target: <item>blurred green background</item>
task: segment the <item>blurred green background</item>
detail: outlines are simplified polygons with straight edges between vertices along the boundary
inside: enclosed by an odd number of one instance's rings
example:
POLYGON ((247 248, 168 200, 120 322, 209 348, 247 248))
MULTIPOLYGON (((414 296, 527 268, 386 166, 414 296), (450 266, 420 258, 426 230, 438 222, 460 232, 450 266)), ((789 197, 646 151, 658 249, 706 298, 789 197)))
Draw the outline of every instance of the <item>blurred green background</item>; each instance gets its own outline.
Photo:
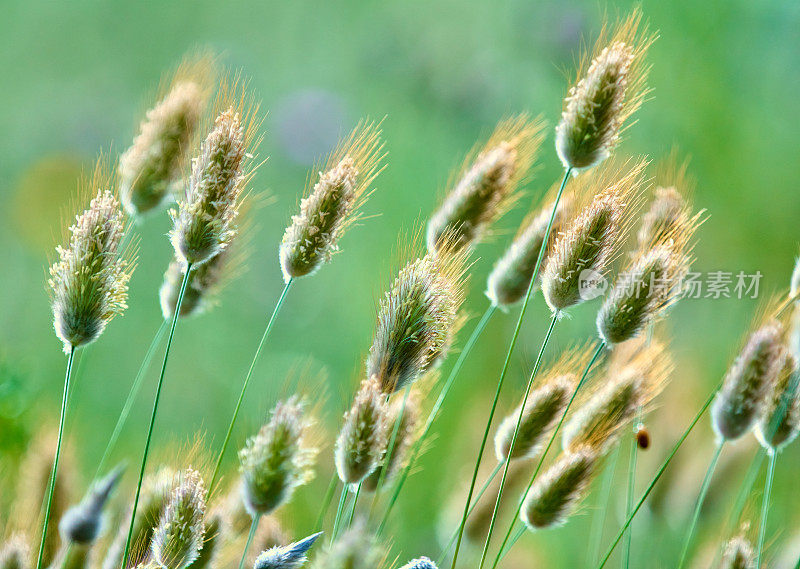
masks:
MULTIPOLYGON (((269 191, 276 201, 258 212, 248 270, 224 292, 219 308, 179 325, 158 420, 157 443, 185 440, 201 429, 216 449, 248 362, 282 285, 276 246, 301 194, 309 166, 361 117, 383 117, 389 163, 365 212, 372 216, 345 236, 341 254, 316 275, 295 284, 261 360, 236 436, 237 445, 259 424, 277 396, 285 395, 289 371, 306 366, 306 389, 326 392, 323 423, 335 430, 371 341, 376 301, 396 270, 398 233, 419 227, 434 207, 451 170, 478 139, 509 113, 528 110, 556 123, 581 42, 593 42, 605 14, 625 13, 632 4, 572 0, 550 1, 419 0, 408 2, 207 2, 39 2, 2 0, 0 120, 0 259, 0 454, 6 470, 42 421, 55 425, 65 359, 52 329, 45 283, 48 263, 61 230, 60 213, 99 151, 122 152, 129 144, 162 74, 195 47, 211 47, 226 65, 243 70, 267 113, 260 155, 270 157, 254 179, 253 189, 269 191)), ((697 178, 696 203, 711 215, 699 234, 697 271, 763 272, 762 293, 785 289, 798 248, 800 123, 800 4, 793 0, 644 1, 643 11, 661 37, 650 51, 652 98, 640 112, 620 151, 662 157, 674 146, 692 157, 691 172, 697 178)), ((67 429, 89 474, 104 446, 146 348, 161 321, 156 293, 170 255, 167 215, 157 215, 134 228, 141 238, 139 264, 131 283, 129 308, 83 356, 67 429)), ((496 317, 468 364, 440 421, 436 442, 405 489, 392 534, 398 555, 436 554, 431 505, 443 503, 473 458, 491 387, 501 366, 515 317, 496 317)), ((676 308, 668 325, 679 366, 670 388, 668 419, 654 435, 657 459, 725 369, 757 304, 754 300, 689 300, 676 308)), ((483 284, 488 270, 525 212, 527 200, 502 220, 500 237, 478 249, 467 305, 473 315, 484 310, 483 284)), ((548 312, 538 299, 529 314, 511 377, 519 386, 542 337, 548 312)), ((155 378, 151 372, 117 455, 138 462, 155 378)), ((322 473, 288 514, 304 532, 328 481, 331 461, 330 443, 321 455, 322 473)), ((551 352, 593 334, 595 304, 579 307, 557 332, 551 352)), ((580 536, 585 521, 530 542, 544 558, 557 551, 564 567, 583 553, 558 549, 580 536)), ((550 130, 528 195, 536 198, 560 175, 550 130)), ((794 447, 778 463, 776 496, 786 496, 800 460, 794 447)), ((799 516, 790 500, 777 499, 771 516, 785 539, 799 516)), ((688 447, 703 466, 714 442, 705 421, 688 447)))

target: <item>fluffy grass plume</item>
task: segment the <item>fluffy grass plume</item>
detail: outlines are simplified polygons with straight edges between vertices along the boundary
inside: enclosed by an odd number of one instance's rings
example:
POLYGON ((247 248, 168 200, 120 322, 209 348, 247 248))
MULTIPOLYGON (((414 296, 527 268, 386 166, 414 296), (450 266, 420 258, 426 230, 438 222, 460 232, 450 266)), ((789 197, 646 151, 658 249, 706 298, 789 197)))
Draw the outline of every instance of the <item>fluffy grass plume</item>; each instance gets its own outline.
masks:
POLYGON ((285 231, 279 250, 279 257, 284 279, 288 283, 291 279, 312 274, 328 261, 338 249, 338 242, 348 227, 359 220, 361 216, 360 209, 371 194, 370 186, 382 169, 385 155, 381 134, 380 124, 365 121, 358 124, 348 137, 341 141, 319 170, 319 177, 313 188, 307 189, 299 207, 299 214, 292 216, 290 224, 285 231))
POLYGON ((616 145, 631 115, 640 107, 648 92, 646 81, 650 67, 644 63, 645 54, 655 38, 642 20, 641 11, 637 8, 623 21, 609 28, 605 26, 591 53, 583 55, 575 81, 564 101, 561 119, 555 130, 555 142, 558 155, 565 168, 576 170, 586 169, 597 165, 608 157, 616 145))
POLYGON ((184 170, 188 164, 189 156, 211 94, 216 73, 214 59, 211 54, 199 54, 185 59, 170 78, 160 89, 155 105, 147 111, 131 147, 120 156, 118 171, 120 194, 124 207, 130 215, 139 216, 160 207, 183 182, 184 170))
MULTIPOLYGON (((131 541, 131 553, 129 558, 128 567, 134 567, 146 561, 149 557, 155 528, 162 516, 174 487, 176 473, 171 468, 163 467, 155 473, 146 477, 143 483, 140 499, 137 510, 131 541)), ((119 569, 122 562, 131 512, 129 511, 119 526, 119 531, 114 541, 108 549, 102 565, 102 569, 119 569)))
MULTIPOLYGON (((573 392, 578 380, 577 373, 587 365, 594 349, 593 345, 567 348, 556 361, 541 374, 542 379, 538 387, 530 393, 522 418, 514 446, 513 459, 533 457, 537 455, 546 436, 557 423, 573 392)), ((498 461, 506 461, 521 408, 517 406, 499 425, 494 439, 495 453, 498 461)))
POLYGON ((367 530, 361 522, 356 522, 349 530, 342 534, 325 549, 316 556, 310 566, 313 569, 380 569, 384 564, 386 553, 384 549, 378 542, 375 536, 367 530))
POLYGON ((717 394, 711 407, 712 424, 719 438, 728 441, 736 440, 749 432, 757 421, 769 389, 780 374, 783 326, 777 320, 769 320, 758 326, 749 335, 740 353, 726 373, 722 387, 717 394))
POLYGON ((568 454, 562 454, 551 467, 540 476, 527 493, 520 511, 520 518, 530 531, 554 527, 564 524, 582 498, 593 477, 599 458, 595 451, 584 446, 568 454))
POLYGON ((558 235, 545 265, 541 284, 546 302, 552 311, 560 311, 590 298, 582 288, 583 280, 587 275, 593 278, 604 276, 624 241, 633 216, 639 208, 647 161, 642 159, 621 164, 612 161, 597 171, 578 179, 576 216, 565 224, 563 232, 558 235))
POLYGON ((301 540, 285 546, 277 546, 262 552, 256 559, 254 565, 254 569, 296 569, 304 565, 307 559, 307 553, 314 543, 322 534, 322 532, 318 532, 301 540))
POLYGON ((500 122, 486 144, 473 150, 466 159, 449 191, 438 208, 431 217, 427 229, 427 244, 429 252, 434 253, 443 246, 453 250, 467 248, 481 240, 489 230, 493 223, 509 209, 519 197, 518 188, 534 162, 543 139, 544 121, 540 118, 531 120, 527 114, 521 114, 500 122))
POLYGON ((786 349, 781 349, 780 362, 775 366, 779 368, 775 381, 769 385, 765 401, 758 420, 755 426, 755 434, 762 446, 769 451, 778 451, 793 441, 800 431, 800 389, 798 389, 798 366, 796 358, 786 349))
POLYGON ((737 536, 728 541, 725 547, 723 557, 720 566, 721 569, 757 569, 755 566, 755 554, 752 546, 748 540, 742 536, 737 536))
MULTIPOLYGON (((530 212, 524 219, 511 243, 495 264, 487 279, 486 295, 494 306, 506 308, 522 300, 527 292, 541 248, 545 246, 544 237, 552 211, 556 188, 552 188, 544 200, 545 206, 530 212)), ((559 202, 543 260, 545 264, 556 237, 559 233, 565 220, 569 215, 569 197, 564 196, 559 202)))
POLYGON ((285 401, 279 402, 273 409, 269 420, 256 435, 250 438, 239 454, 242 477, 242 494, 245 505, 251 515, 268 514, 289 500, 297 488, 309 482, 313 477, 313 467, 318 450, 309 444, 309 431, 311 422, 304 414, 304 402, 294 395, 285 401))
POLYGON ((663 345, 659 342, 653 342, 648 345, 633 347, 626 353, 621 354, 612 361, 606 377, 601 384, 581 407, 577 409, 565 424, 562 435, 562 447, 568 453, 584 447, 595 448, 599 453, 604 453, 617 442, 620 433, 633 421, 640 409, 647 408, 664 387, 673 369, 672 363, 663 345))
POLYGON ((343 484, 358 484, 378 468, 384 456, 391 427, 388 404, 378 381, 374 376, 363 381, 354 399, 352 406, 344 415, 344 422, 336 441, 334 456, 338 475, 343 484))
POLYGON ((153 560, 165 569, 184 569, 196 559, 202 547, 205 530, 203 518, 205 514, 205 490, 199 472, 189 469, 179 475, 177 483, 171 494, 153 534, 151 549, 153 560))
POLYGON ((636 336, 663 316, 667 309, 679 299, 683 292, 681 284, 691 265, 692 238, 698 226, 702 223, 702 212, 682 220, 672 219, 673 226, 668 230, 663 225, 653 232, 654 241, 640 248, 619 275, 605 298, 596 318, 597 329, 602 340, 609 346, 627 341, 636 336))
POLYGON ((380 465, 363 481, 362 489, 371 492, 376 491, 382 475, 384 484, 391 480, 403 466, 408 452, 415 441, 417 426, 420 416, 420 404, 417 392, 412 392, 404 402, 404 398, 396 398, 389 406, 387 418, 388 428, 387 447, 391 441, 392 434, 396 427, 397 433, 391 451, 387 448, 380 465))
POLYGON ((658 164, 655 174, 653 195, 648 209, 642 217, 641 225, 637 235, 638 249, 644 249, 654 243, 661 242, 668 236, 677 232, 679 228, 688 225, 692 216, 692 197, 694 193, 695 181, 688 173, 688 159, 679 163, 677 152, 673 150, 666 159, 658 164))
POLYGON ((91 343, 101 335, 109 321, 126 309, 128 282, 135 264, 135 255, 132 248, 125 245, 125 220, 119 203, 112 190, 113 183, 101 158, 97 163, 91 177, 82 183, 81 195, 94 194, 87 209, 76 216, 74 224, 69 227, 69 238, 65 246, 56 247, 58 260, 50 267, 50 288, 55 332, 63 343, 65 352, 91 343))
POLYGON ((240 79, 234 78, 230 84, 224 84, 214 106, 216 119, 199 148, 199 153, 192 161, 192 167, 188 185, 178 200, 178 207, 170 212, 173 220, 173 226, 170 237, 177 256, 183 262, 196 266, 209 260, 227 247, 238 231, 237 220, 242 201, 246 195, 246 188, 254 173, 254 153, 261 139, 256 133, 261 121, 257 118, 258 106, 246 92, 246 87, 240 79))
POLYGON ((59 531, 64 541, 73 544, 89 544, 94 542, 98 537, 102 528, 103 518, 103 510, 120 478, 122 473, 122 469, 116 469, 92 487, 81 503, 68 509, 59 522, 59 531))
POLYGON ((0 569, 29 569, 30 556, 29 547, 22 534, 15 534, 5 540, 0 550, 0 569))
POLYGON ((400 390, 415 381, 440 362, 451 342, 458 319, 458 312, 464 297, 465 250, 455 251, 444 249, 434 255, 429 253, 423 257, 410 262, 399 272, 392 286, 379 303, 375 334, 366 363, 366 376, 377 378, 383 392, 390 394, 400 390))

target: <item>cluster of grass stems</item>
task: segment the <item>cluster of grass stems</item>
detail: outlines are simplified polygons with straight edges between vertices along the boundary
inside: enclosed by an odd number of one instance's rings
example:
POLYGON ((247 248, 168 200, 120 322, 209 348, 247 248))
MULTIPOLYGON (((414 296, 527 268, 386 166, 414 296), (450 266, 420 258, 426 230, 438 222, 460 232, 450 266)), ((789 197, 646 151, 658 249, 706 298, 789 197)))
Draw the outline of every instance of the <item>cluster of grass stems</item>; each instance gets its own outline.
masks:
POLYGON ((54 327, 68 357, 57 433, 29 449, 39 472, 19 471, 23 483, 13 511, 26 524, 10 524, 0 554, 0 569, 163 567, 169 569, 216 567, 295 568, 309 562, 319 569, 393 567, 388 546, 405 485, 431 443, 434 427, 457 380, 470 373, 466 364, 492 318, 507 318, 514 324, 496 381, 484 378, 491 391, 464 496, 460 488, 455 519, 445 517, 440 550, 411 560, 406 569, 445 566, 499 567, 520 539, 566 525, 593 484, 599 487, 584 566, 603 569, 617 549, 622 567, 634 566, 633 552, 657 536, 633 536, 634 520, 708 409, 717 438, 677 558, 664 561, 681 569, 691 562, 704 504, 718 461, 729 444, 753 432, 765 450, 754 458, 715 547, 714 567, 766 567, 771 491, 778 456, 800 430, 798 270, 788 292, 761 309, 730 367, 640 491, 639 455, 651 446, 646 423, 669 379, 683 374, 669 356, 668 339, 658 325, 682 297, 681 283, 691 264, 694 235, 706 216, 692 210, 691 179, 675 155, 652 174, 648 157, 622 157, 617 145, 648 95, 646 53, 656 37, 636 11, 602 30, 595 46, 583 55, 555 130, 555 150, 564 170, 551 189, 538 198, 486 281, 487 305, 455 357, 456 333, 467 320, 463 301, 479 247, 504 213, 518 204, 547 135, 544 121, 524 113, 505 119, 468 155, 427 223, 424 254, 415 236, 405 245, 401 268, 378 303, 374 337, 352 400, 332 441, 334 470, 313 527, 278 528, 274 514, 312 480, 324 434, 318 421, 319 401, 301 390, 272 403, 263 426, 240 446, 238 473, 225 472, 226 457, 240 434, 236 427, 251 381, 262 381, 257 366, 284 304, 303 292, 299 282, 332 261, 344 232, 358 221, 386 163, 380 123, 362 120, 316 168, 277 249, 284 287, 265 321, 219 445, 200 444, 152 465, 162 390, 170 375, 169 357, 183 317, 202 317, 245 260, 248 204, 252 201, 262 114, 242 74, 224 72, 210 53, 190 57, 173 72, 114 170, 105 157, 81 186, 91 201, 75 218, 50 270, 54 327), (140 256, 129 220, 145 221, 171 203, 173 257, 158 293, 164 315, 148 348, 102 457, 81 501, 69 495, 71 461, 62 460, 76 355, 127 309, 127 283, 140 256), (516 349, 538 290, 551 313, 514 407, 498 422, 516 349), (127 468, 108 468, 135 401, 145 396, 153 401, 140 455, 127 457, 127 468), (548 353, 563 317, 596 303, 597 330, 555 355, 548 353), (615 477, 624 480, 624 519, 609 541, 604 535, 615 477), (757 520, 741 521, 764 458, 769 462, 757 520), (143 381, 162 349, 155 393, 142 393, 143 381), (494 427, 495 467, 482 469, 494 427), (597 279, 610 283, 607 291, 591 288, 597 279), (514 508, 510 520, 500 514, 507 504, 514 508), (465 554, 465 539, 478 547, 465 554))

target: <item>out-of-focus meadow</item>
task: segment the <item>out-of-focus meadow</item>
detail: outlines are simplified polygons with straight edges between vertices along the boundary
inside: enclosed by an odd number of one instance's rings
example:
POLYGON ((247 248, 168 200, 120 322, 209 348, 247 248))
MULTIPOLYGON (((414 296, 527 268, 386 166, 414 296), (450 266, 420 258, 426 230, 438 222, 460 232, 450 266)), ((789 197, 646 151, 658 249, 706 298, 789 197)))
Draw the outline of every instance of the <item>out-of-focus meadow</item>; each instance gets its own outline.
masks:
MULTIPOLYGON (((282 285, 276 246, 303 189, 308 170, 362 117, 382 118, 389 160, 366 207, 367 218, 343 238, 341 253, 314 277, 296 282, 262 356, 234 439, 237 446, 257 427, 278 396, 287 395, 292 374, 302 369, 306 391, 324 395, 322 421, 334 433, 360 375, 373 330, 376 302, 397 268, 398 234, 416 232, 436 204, 452 170, 479 138, 487 136, 500 118, 526 109, 556 123, 580 44, 594 41, 605 12, 624 13, 632 6, 624 1, 602 8, 592 1, 459 0, 291 2, 27 2, 3 0, 0 27, 0 204, 0 462, 3 476, 42 423, 55 424, 66 358, 53 332, 45 278, 77 180, 102 150, 114 156, 127 147, 163 73, 193 49, 207 47, 221 54, 221 62, 244 73, 266 112, 260 155, 269 159, 258 172, 252 188, 273 198, 255 213, 247 269, 224 292, 217 307, 204 316, 180 322, 158 418, 155 445, 190 440, 198 429, 215 442, 223 435, 247 366, 282 285)), ((620 152, 662 158, 674 147, 691 158, 696 204, 711 216, 699 232, 695 271, 762 272, 760 297, 785 289, 800 242, 798 180, 800 105, 800 4, 792 0, 705 2, 643 2, 643 12, 661 36, 650 52, 652 95, 627 133, 620 152)), ((130 287, 129 309, 80 358, 67 429, 71 444, 91 477, 146 349, 162 320, 156 293, 171 254, 168 216, 162 212, 138 225, 140 257, 130 287)), ((436 428, 438 433, 401 497, 391 535, 402 558, 436 549, 436 513, 447 508, 451 491, 466 478, 517 313, 495 318, 473 353, 436 428)), ((759 301, 726 298, 682 301, 666 323, 678 367, 651 425, 653 444, 643 461, 641 478, 645 481, 726 368, 759 301)), ((705 420, 682 452, 676 491, 667 495, 664 546, 681 533, 714 441, 705 420)), ((525 200, 500 222, 498 236, 478 249, 466 305, 473 317, 485 309, 484 277, 526 211, 525 200)), ((588 532, 589 516, 583 514, 569 528, 524 541, 512 561, 545 560, 557 550, 563 567, 586 552, 561 548, 588 532)), ((537 296, 527 317, 503 409, 516 400, 550 315, 537 296)), ((787 538, 799 521, 792 485, 800 460, 796 444, 779 460, 771 519, 787 538)), ((115 457, 135 467, 140 456, 155 377, 151 371, 115 457)), ((329 436, 317 479, 284 514, 300 524, 315 517, 332 465, 329 436)), ((596 304, 580 307, 557 331, 549 355, 579 338, 593 337, 596 304)), ((527 194, 536 198, 561 175, 550 130, 527 194)), ((706 509, 718 517, 726 512, 746 460, 721 477, 706 509)), ((756 445, 750 436, 728 458, 751 455, 756 445)), ((700 534, 713 538, 720 524, 711 523, 700 534)), ((461 343, 474 326, 474 319, 462 330, 461 343)), ((596 498, 588 497, 583 513, 590 512, 596 498)), ((648 548, 635 546, 634 555, 644 556, 648 548)))

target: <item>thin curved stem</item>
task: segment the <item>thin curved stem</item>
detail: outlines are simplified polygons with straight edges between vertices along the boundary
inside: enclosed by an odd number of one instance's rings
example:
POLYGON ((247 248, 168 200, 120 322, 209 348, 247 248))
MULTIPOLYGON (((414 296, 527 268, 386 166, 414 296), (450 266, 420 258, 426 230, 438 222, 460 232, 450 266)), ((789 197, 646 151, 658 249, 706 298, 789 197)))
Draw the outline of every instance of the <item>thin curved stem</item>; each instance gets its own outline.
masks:
MULTIPOLYGON (((525 490, 521 495, 517 505, 516 512, 518 514, 524 502, 526 496, 532 487, 534 482, 544 463, 546 457, 558 434, 573 403, 578 393, 585 383, 593 366, 601 355, 605 347, 605 343, 601 342, 598 346, 583 372, 574 391, 565 407, 553 432, 541 456, 525 490)), ((510 537, 518 516, 519 515, 515 515, 510 524, 491 569, 495 569, 501 558, 500 554, 504 549, 510 537)))
POLYGON ((64 428, 72 371, 76 350, 75 346, 71 346, 69 351, 62 396, 59 425, 56 449, 49 483, 39 549, 37 559, 37 569, 41 569, 42 565, 45 545, 47 536, 53 496, 56 482, 64 428))
POLYGON ((682 445, 691 432, 710 406, 722 384, 720 381, 674 446, 670 453, 660 467, 646 489, 634 508, 631 512, 597 568, 602 569, 606 564, 621 539, 623 535, 642 506, 682 445))
POLYGON ((613 456, 609 459, 609 464, 605 469, 598 502, 593 516, 590 536, 591 550, 591 557, 587 560, 587 564, 596 563, 599 556, 602 539, 607 517, 616 470, 620 455, 620 449, 619 445, 615 445, 613 452, 613 456))
POLYGON ((338 476, 335 472, 332 477, 325 495, 320 512, 315 525, 316 530, 321 530, 324 522, 325 516, 331 503, 332 502, 338 480, 338 476))
POLYGON ((339 527, 344 510, 345 506, 346 498, 348 492, 347 488, 347 484, 343 484, 342 489, 336 515, 334 522, 333 530, 331 536, 331 541, 334 541, 338 534, 339 527))
POLYGON ((761 565, 761 561, 765 539, 770 499, 774 476, 777 452, 773 449, 768 450, 769 463, 764 494, 762 502, 761 519, 756 557, 755 569, 760 569, 761 565))
POLYGON ((497 496, 491 518, 487 535, 481 557, 479 569, 483 569, 500 506, 511 460, 524 414, 525 407, 528 401, 534 380, 538 372, 545 351, 551 337, 556 324, 560 317, 560 312, 556 311, 551 318, 551 322, 544 338, 527 383, 508 451, 508 460, 506 460, 501 479, 497 496))
POLYGON ((250 547, 252 543, 260 520, 261 514, 256 514, 253 518, 248 536, 243 551, 241 559, 239 564, 238 569, 243 569, 247 554, 250 547))
POLYGON ((373 495, 367 519, 372 520, 373 514, 378 501, 379 493, 383 486, 387 475, 388 468, 386 467, 394 451, 400 426, 403 420, 407 404, 411 389, 411 383, 405 389, 400 411, 399 412, 395 421, 387 448, 384 454, 384 458, 379 468, 379 477, 373 495))
POLYGON ((699 493, 685 541, 680 560, 678 565, 678 569, 683 569, 687 560, 690 547, 699 519, 700 515, 710 484, 714 472, 724 446, 724 440, 721 440, 717 445, 706 473, 699 493))
MULTIPOLYGON (((482 497, 488 489, 494 479, 503 467, 505 460, 498 462, 498 463, 489 475, 480 489, 475 496, 475 497, 467 515, 468 520, 479 503, 482 497)), ((451 535, 446 545, 442 550, 440 554, 440 560, 443 562, 458 536, 458 528, 456 528, 451 535)))
POLYGON ((156 391, 140 468, 136 491, 132 509, 130 522, 122 561, 121 569, 126 569, 130 553, 131 542, 140 494, 148 457, 156 417, 157 413, 167 365, 171 347, 185 292, 189 279, 192 263, 187 263, 172 320, 171 325, 156 391))
POLYGON ((115 446, 127 420, 134 402, 140 390, 143 380, 158 346, 169 325, 169 320, 163 320, 146 352, 136 376, 132 384, 120 415, 97 468, 94 478, 97 479, 103 470, 106 462, 115 446))
MULTIPOLYGON (((625 514, 628 515, 633 507, 638 454, 638 446, 635 437, 631 441, 630 449, 626 500, 625 514)), ((633 528, 629 528, 625 533, 623 547, 623 568, 628 569, 630 565, 630 560, 633 528)), ((637 412, 637 417, 634 426, 634 433, 641 423, 642 411, 641 406, 637 412)), ((650 326, 651 332, 653 327, 650 326)))
POLYGON ((217 459, 208 489, 207 496, 211 496, 219 477, 222 461, 231 438, 233 429, 235 424, 248 386, 258 359, 278 313, 285 299, 293 280, 290 278, 284 287, 281 293, 255 352, 241 389, 240 394, 227 430, 225 438, 217 459))
POLYGON ((358 483, 354 496, 347 524, 348 528, 352 527, 352 523, 354 518, 357 502, 361 491, 362 483, 358 483))
MULTIPOLYGON (((498 382, 497 388, 487 421, 482 441, 479 450, 459 530, 459 536, 456 543, 456 547, 450 569, 455 569, 464 529, 467 514, 477 478, 480 465, 499 397, 524 318, 534 285, 537 279, 546 248, 546 246, 541 246, 535 266, 517 321, 498 382)), ((551 233, 560 200, 572 170, 568 167, 565 172, 553 205, 550 217, 542 240, 542 244, 547 244, 551 233)))
POLYGON ((496 306, 491 304, 487 309, 466 343, 449 374, 435 403, 427 419, 421 434, 410 451, 407 463, 398 477, 395 487, 377 531, 378 536, 382 533, 391 512, 396 503, 403 486, 419 454, 435 420, 464 362, 496 310, 496 306))

